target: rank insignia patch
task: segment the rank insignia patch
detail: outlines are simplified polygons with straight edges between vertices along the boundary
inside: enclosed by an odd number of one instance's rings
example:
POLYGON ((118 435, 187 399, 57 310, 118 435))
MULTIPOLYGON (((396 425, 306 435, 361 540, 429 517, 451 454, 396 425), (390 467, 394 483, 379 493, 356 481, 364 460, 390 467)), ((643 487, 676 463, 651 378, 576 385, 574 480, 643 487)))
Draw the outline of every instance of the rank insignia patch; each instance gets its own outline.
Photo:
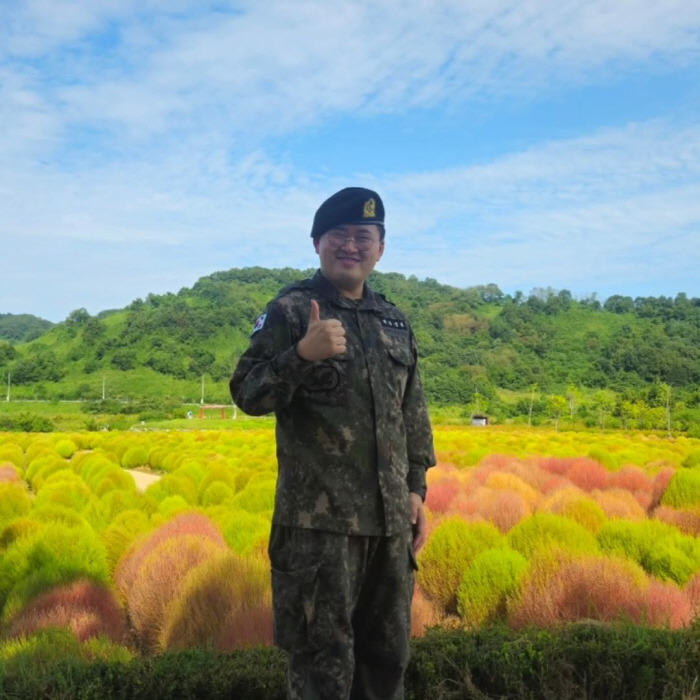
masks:
POLYGON ((263 328, 267 317, 267 313, 262 313, 255 322, 253 328, 251 335, 253 335, 259 331, 263 328))
POLYGON ((363 214, 363 218, 376 218, 376 203, 374 198, 370 198, 364 203, 363 214))
POLYGON ((390 330, 401 331, 408 332, 408 325, 405 321, 401 320, 386 318, 381 318, 381 323, 383 327, 390 330))

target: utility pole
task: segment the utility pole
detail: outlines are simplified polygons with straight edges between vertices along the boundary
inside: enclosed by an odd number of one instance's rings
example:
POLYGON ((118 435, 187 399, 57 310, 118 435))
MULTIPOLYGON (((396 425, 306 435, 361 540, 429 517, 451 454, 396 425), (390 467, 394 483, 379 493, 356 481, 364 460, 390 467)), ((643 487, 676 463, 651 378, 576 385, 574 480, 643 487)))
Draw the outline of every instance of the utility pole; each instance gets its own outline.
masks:
POLYGON ((9 371, 8 370, 7 381, 7 390, 6 401, 8 402, 10 401, 11 383, 11 375, 9 371))
POLYGON ((201 395, 200 404, 203 405, 204 403, 204 380, 205 376, 206 375, 202 374, 201 381, 201 395))
POLYGON ((105 375, 103 375, 102 382, 102 401, 106 400, 105 399, 106 394, 105 393, 105 384, 106 380, 105 375))

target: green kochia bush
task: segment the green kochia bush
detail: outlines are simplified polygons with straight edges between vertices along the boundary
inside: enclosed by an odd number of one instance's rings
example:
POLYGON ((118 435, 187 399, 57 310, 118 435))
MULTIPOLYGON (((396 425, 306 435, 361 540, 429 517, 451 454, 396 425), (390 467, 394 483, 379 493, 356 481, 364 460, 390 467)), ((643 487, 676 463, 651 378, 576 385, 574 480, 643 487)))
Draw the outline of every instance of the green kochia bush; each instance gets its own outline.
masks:
POLYGON ((681 509, 696 506, 700 504, 700 471, 696 470, 679 470, 675 474, 664 494, 661 501, 662 505, 667 505, 672 507, 681 509))
POLYGON ((23 483, 0 483, 0 527, 8 523, 15 518, 26 515, 30 512, 32 505, 31 499, 23 483))
POLYGON ((519 552, 527 558, 531 558, 536 552, 558 547, 571 552, 592 553, 598 549, 595 537, 591 532, 576 522, 566 517, 547 513, 536 513, 535 515, 520 522, 508 533, 508 540, 511 547, 519 552))
POLYGON ((508 549, 489 549, 477 555, 473 560, 465 572, 457 592, 457 606, 458 612, 463 621, 470 626, 477 627, 485 623, 505 619, 508 600, 518 589, 520 580, 528 567, 528 561, 519 553, 508 549))
POLYGON ((455 517, 443 521, 432 534, 420 555, 417 581, 427 597, 445 612, 456 612, 457 606, 456 592, 467 568, 480 552, 501 546, 504 540, 499 530, 490 523, 469 523, 461 518, 455 517))
POLYGON ((700 568, 700 543, 696 538, 683 534, 671 525, 655 520, 647 521, 611 521, 605 524, 598 533, 598 540, 602 549, 607 552, 620 554, 638 563, 651 575, 663 580, 671 580, 680 585, 685 584, 693 573, 700 568))
POLYGON ((104 546, 89 526, 73 527, 56 522, 41 528, 34 533, 17 540, 5 551, 0 559, 0 621, 6 621, 21 609, 35 596, 54 586, 71 582, 81 577, 108 584, 109 576, 104 546))

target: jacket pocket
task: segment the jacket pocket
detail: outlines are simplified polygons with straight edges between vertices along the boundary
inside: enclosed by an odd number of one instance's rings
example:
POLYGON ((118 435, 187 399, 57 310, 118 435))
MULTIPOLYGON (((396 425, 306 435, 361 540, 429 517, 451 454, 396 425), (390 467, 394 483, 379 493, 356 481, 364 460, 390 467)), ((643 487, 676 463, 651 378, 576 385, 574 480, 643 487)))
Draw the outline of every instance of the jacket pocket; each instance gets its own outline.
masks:
POLYGON ((314 623, 318 585, 319 564, 295 571, 283 571, 271 568, 274 621, 274 641, 280 647, 291 652, 302 652, 308 645, 308 629, 314 623))

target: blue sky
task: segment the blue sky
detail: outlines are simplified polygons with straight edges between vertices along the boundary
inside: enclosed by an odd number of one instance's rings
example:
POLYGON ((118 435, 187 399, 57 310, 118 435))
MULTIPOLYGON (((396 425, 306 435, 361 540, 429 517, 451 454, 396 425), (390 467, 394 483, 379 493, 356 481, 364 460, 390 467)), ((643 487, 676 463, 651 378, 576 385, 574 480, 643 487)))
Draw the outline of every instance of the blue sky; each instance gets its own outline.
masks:
POLYGON ((149 293, 175 292, 214 271, 253 265, 307 268, 317 263, 308 233, 319 202, 343 186, 360 185, 378 189, 387 208, 387 249, 379 268, 465 287, 493 282, 509 293, 549 286, 581 295, 700 295, 700 8, 695 0, 431 0, 344 1, 68 0, 1 0, 0 45, 0 313, 32 313, 57 322, 81 306, 91 313, 121 307, 149 293))

